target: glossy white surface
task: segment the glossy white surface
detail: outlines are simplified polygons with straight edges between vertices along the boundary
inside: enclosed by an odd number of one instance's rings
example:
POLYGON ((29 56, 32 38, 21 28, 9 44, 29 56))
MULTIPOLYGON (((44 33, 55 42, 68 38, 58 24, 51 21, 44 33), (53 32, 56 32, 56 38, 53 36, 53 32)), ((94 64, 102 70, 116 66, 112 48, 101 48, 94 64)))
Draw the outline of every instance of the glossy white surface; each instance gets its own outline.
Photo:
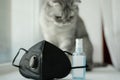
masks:
MULTIPOLYGON (((89 72, 86 73, 86 80, 120 80, 120 70, 119 72, 116 70, 111 66, 107 66, 107 67, 98 68, 94 68, 93 71, 89 72)), ((19 71, 15 68, 11 69, 7 70, 8 69, 4 70, 3 68, 3 72, 0 68, 0 80, 29 80, 31 79, 27 79, 20 75, 19 71)), ((59 80, 72 80, 71 77, 72 77, 70 73, 66 78, 62 79, 59 80)))

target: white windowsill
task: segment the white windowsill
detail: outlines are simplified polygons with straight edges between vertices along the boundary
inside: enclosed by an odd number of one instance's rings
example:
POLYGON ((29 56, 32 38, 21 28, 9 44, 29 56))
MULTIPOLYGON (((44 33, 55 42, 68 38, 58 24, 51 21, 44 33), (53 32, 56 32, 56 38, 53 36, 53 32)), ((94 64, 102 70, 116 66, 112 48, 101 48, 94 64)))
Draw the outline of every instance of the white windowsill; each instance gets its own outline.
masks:
MULTIPOLYGON (((106 66, 108 67, 94 68, 93 71, 89 72, 86 73, 86 80, 120 80, 120 75, 119 77, 120 73, 120 72, 119 72, 116 70, 111 66, 106 66)), ((19 72, 18 69, 12 66, 11 63, 6 63, 8 64, 4 64, 0 65, 0 80, 29 80, 31 79, 27 79, 22 76, 19 72)), ((59 79, 62 80, 72 80, 71 77, 71 75, 69 75, 65 78, 63 79, 59 79)))
POLYGON ((0 75, 2 75, 10 73, 14 71, 17 71, 17 68, 13 67, 12 64, 13 63, 3 63, 5 64, 0 64, 0 75))

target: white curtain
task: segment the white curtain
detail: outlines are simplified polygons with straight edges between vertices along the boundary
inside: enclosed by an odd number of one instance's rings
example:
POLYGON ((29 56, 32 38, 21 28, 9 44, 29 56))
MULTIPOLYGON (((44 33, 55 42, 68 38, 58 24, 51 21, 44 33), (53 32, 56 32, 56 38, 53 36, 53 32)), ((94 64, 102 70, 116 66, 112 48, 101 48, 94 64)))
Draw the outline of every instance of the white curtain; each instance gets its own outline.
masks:
POLYGON ((102 7, 101 11, 102 9, 101 13, 102 11, 103 21, 104 27, 105 37, 107 44, 110 54, 113 64, 114 65, 116 69, 120 70, 120 0, 101 0, 101 7, 102 7))
POLYGON ((103 63, 103 58, 102 43, 102 34, 101 15, 100 0, 82 0, 80 6, 79 5, 80 10, 79 11, 80 15, 84 21, 86 28, 90 38, 93 45, 94 50, 93 55, 93 62, 96 63, 103 63))

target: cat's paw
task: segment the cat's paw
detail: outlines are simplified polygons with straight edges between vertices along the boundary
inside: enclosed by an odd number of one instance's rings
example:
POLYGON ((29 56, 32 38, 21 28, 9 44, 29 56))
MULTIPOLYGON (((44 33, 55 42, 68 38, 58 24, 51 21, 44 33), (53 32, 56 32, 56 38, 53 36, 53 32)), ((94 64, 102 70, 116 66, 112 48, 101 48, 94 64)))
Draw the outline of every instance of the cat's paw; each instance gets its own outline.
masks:
POLYGON ((93 67, 93 64, 87 64, 86 71, 92 71, 93 67))

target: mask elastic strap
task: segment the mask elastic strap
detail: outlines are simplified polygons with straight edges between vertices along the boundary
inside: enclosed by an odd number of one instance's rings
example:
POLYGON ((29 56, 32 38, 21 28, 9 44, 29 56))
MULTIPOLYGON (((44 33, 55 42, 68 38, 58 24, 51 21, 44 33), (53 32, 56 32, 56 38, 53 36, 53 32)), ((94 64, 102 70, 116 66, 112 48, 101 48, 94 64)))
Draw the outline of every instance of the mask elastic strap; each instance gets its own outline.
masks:
MULTIPOLYGON (((87 66, 78 66, 74 67, 71 67, 71 69, 83 68, 87 68, 87 66)), ((73 54, 67 51, 63 51, 66 53, 72 56, 73 56, 73 54)))
MULTIPOLYGON (((87 66, 81 66, 71 67, 71 69, 83 68, 87 68, 89 66, 85 65, 87 66)), ((66 53, 72 56, 73 56, 73 54, 67 51, 63 51, 66 53)))
POLYGON ((73 54, 67 51, 63 51, 66 53, 72 56, 73 56, 73 54))
POLYGON ((87 68, 87 66, 77 66, 75 67, 71 67, 71 69, 83 68, 87 68))
POLYGON ((16 67, 21 67, 18 65, 14 64, 15 61, 19 54, 21 50, 25 51, 27 54, 28 51, 26 49, 22 48, 20 48, 13 60, 12 63, 12 65, 16 67))

